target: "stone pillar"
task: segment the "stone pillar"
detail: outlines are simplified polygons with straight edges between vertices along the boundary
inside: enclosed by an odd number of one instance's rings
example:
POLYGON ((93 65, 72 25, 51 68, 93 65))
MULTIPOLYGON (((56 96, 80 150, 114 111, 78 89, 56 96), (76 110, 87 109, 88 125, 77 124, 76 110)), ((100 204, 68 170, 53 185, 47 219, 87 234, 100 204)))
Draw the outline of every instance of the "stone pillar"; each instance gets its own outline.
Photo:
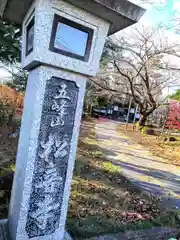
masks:
POLYGON ((29 71, 29 76, 24 108, 16 164, 16 168, 9 211, 8 226, 11 240, 63 240, 64 232, 72 176, 83 105, 83 99, 85 90, 86 78, 95 76, 99 70, 99 64, 105 41, 107 36, 135 23, 143 15, 144 10, 128 1, 100 0, 25 0, 5 0, 0 2, 0 16, 4 19, 22 25, 22 67, 29 71))
POLYGON ((16 165, 16 169, 9 212, 8 224, 10 235, 12 240, 40 239, 47 240, 58 240, 63 239, 70 190, 70 186, 72 177, 81 117, 83 106, 83 99, 85 90, 86 78, 80 75, 48 67, 40 66, 30 72, 25 99, 25 103, 19 142, 16 165))

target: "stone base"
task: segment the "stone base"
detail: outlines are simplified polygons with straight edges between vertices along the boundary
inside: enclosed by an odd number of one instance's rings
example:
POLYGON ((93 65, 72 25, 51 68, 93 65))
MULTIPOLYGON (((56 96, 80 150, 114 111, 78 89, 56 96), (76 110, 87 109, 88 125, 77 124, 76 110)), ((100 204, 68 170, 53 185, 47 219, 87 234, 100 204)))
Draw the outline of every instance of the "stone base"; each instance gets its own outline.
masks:
POLYGON ((64 240, 73 240, 71 236, 66 232, 65 231, 64 240))
MULTIPOLYGON (((0 220, 0 240, 10 240, 9 236, 8 238, 7 224, 7 220, 6 219, 4 220, 0 220)), ((66 232, 65 231, 64 238, 63 240, 73 240, 70 235, 66 232)))
MULTIPOLYGON (((129 231, 125 233, 114 234, 112 235, 108 235, 97 237, 91 238, 88 240, 143 240, 167 240, 171 238, 171 237, 175 237, 179 234, 179 230, 170 228, 156 227, 158 228, 148 229, 150 230, 133 231, 129 231)), ((0 240, 10 240, 9 236, 8 238, 7 224, 7 220, 0 220, 0 240)), ((63 240, 73 240, 70 235, 66 232, 65 232, 63 240)))
POLYGON ((128 231, 124 233, 120 233, 116 234, 108 235, 92 238, 88 239, 91 240, 170 240, 170 238, 175 239, 177 238, 175 237, 179 234, 179 230, 177 229, 170 228, 166 227, 156 227, 158 228, 146 229, 148 230, 132 231, 128 231))

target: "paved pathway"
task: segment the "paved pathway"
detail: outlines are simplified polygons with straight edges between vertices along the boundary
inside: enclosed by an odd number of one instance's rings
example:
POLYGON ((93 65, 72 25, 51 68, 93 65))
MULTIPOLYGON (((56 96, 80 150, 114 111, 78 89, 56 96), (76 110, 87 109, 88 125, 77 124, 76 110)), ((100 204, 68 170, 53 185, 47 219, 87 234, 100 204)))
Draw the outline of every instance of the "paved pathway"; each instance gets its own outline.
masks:
POLYGON ((143 190, 156 195, 157 196, 162 197, 162 200, 165 205, 170 208, 180 208, 180 167, 168 163, 161 158, 153 156, 147 149, 140 145, 135 143, 129 138, 123 134, 116 131, 117 127, 119 123, 113 121, 107 120, 98 120, 95 127, 96 137, 99 141, 99 144, 108 159, 114 163, 120 165, 122 172, 132 181, 139 187, 143 190))

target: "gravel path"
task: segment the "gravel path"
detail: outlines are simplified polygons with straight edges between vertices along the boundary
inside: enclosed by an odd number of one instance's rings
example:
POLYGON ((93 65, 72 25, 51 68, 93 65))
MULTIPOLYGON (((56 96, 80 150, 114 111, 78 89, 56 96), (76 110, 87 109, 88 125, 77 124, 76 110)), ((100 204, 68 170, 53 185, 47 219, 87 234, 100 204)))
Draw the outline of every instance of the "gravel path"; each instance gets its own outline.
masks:
POLYGON ((117 127, 119 123, 109 120, 97 120, 95 128, 96 136, 100 146, 105 154, 107 159, 120 166, 123 173, 140 188, 147 193, 155 195, 160 198, 166 207, 174 209, 175 208, 180 208, 180 167, 170 164, 166 162, 161 158, 153 156, 149 151, 142 146, 133 142, 130 138, 116 131, 117 127))

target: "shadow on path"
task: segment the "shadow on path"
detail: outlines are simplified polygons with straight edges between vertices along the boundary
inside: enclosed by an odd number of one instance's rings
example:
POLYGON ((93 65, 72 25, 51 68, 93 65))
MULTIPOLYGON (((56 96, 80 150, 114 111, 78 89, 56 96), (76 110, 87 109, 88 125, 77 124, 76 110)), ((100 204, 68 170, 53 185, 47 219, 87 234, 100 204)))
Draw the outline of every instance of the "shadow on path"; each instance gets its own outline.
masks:
POLYGON ((139 187, 144 191, 148 192, 151 194, 161 197, 163 202, 167 207, 176 208, 180 208, 180 167, 177 165, 169 164, 162 159, 154 156, 146 149, 139 145, 132 142, 129 138, 122 134, 116 131, 118 123, 109 120, 107 125, 107 121, 96 121, 96 137, 99 143, 100 147, 105 154, 106 158, 111 161, 115 164, 120 166, 122 171, 133 183, 139 187))

